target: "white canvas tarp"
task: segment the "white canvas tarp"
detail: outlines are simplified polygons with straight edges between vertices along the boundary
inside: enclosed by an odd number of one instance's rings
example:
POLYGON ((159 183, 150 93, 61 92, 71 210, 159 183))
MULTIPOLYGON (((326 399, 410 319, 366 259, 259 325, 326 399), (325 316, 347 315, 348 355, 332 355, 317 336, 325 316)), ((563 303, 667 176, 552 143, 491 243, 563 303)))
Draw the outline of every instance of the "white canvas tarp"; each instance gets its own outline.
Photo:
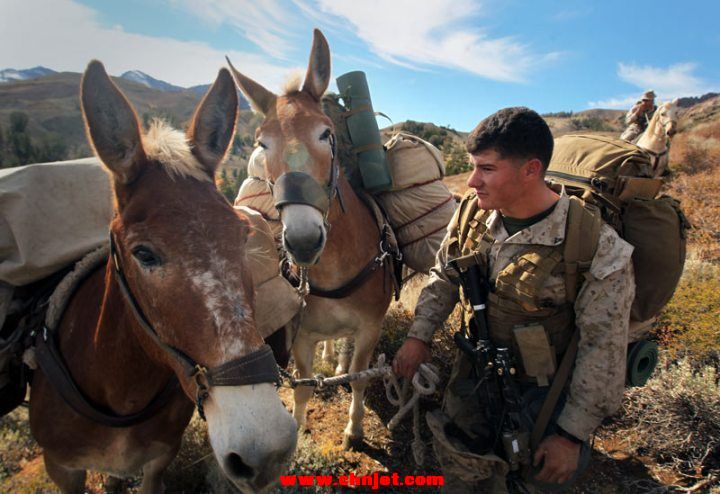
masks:
POLYGON ((279 272, 279 256, 276 246, 275 239, 268 223, 263 219, 262 214, 250 208, 242 206, 234 207, 245 214, 250 222, 251 232, 246 245, 246 254, 256 291, 255 301, 256 309, 256 323, 261 336, 266 337, 289 322, 299 311, 302 303, 302 299, 299 293, 279 272))
POLYGON ((386 144, 388 163, 393 180, 393 190, 386 192, 381 192, 375 196, 383 207, 394 230, 406 264, 415 271, 426 272, 434 265, 437 251, 445 235, 445 230, 456 208, 456 204, 452 195, 442 179, 445 173, 445 167, 441 152, 433 145, 413 135, 401 132, 393 136, 386 144))
MULTIPOLYGON (((96 157, 71 161, 29 165, 22 167, 0 170, 0 287, 9 288, 4 292, 11 293, 12 286, 22 286, 39 280, 82 258, 87 253, 107 243, 109 236, 109 224, 113 214, 110 178, 104 167, 96 157)), ((271 229, 261 215, 245 208, 239 208, 249 217, 252 232, 247 243, 247 256, 256 289, 256 321, 261 335, 266 336, 290 321, 300 308, 301 301, 297 292, 279 273, 279 259, 271 229)), ((7 307, 0 307, 3 317, 7 307)))
POLYGON ((108 241, 108 227, 112 214, 110 177, 96 157, 71 161, 28 165, 21 167, 0 170, 0 281, 15 286, 21 286, 41 279, 68 265, 108 241))

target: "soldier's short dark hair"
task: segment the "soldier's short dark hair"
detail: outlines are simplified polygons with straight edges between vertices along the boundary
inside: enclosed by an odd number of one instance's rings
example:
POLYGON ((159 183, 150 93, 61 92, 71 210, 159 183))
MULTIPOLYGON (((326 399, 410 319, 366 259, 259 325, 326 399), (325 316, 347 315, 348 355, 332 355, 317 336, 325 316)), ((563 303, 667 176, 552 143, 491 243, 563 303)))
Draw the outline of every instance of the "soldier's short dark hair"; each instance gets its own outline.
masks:
POLYGON ((526 107, 512 107, 500 110, 481 121, 468 136, 466 145, 467 151, 471 154, 476 154, 493 148, 504 159, 539 159, 546 171, 552 155, 554 143, 552 133, 543 118, 534 111, 526 107))

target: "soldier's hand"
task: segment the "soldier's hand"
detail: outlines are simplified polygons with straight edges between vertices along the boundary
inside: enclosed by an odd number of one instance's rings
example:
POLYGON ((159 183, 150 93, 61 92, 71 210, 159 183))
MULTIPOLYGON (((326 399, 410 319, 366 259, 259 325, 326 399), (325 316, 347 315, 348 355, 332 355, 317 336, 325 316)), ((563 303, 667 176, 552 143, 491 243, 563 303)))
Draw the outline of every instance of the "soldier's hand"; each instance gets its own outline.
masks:
POLYGON ((533 465, 537 467, 542 461, 543 465, 542 469, 535 477, 535 479, 544 482, 557 484, 561 484, 569 480, 578 468, 581 445, 558 435, 551 435, 544 439, 539 445, 533 457, 533 465))
POLYGON ((393 370, 397 375, 410 379, 414 376, 420 364, 429 361, 431 356, 430 346, 425 342, 416 338, 408 337, 396 354, 392 364, 393 370))

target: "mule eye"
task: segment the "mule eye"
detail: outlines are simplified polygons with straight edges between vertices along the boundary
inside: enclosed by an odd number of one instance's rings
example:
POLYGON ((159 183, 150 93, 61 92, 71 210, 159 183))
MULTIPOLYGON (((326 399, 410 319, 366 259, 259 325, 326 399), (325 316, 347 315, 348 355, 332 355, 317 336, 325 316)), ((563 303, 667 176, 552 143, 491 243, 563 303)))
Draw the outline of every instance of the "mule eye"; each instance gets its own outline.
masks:
POLYGON ((320 135, 319 140, 324 141, 324 140, 328 140, 331 134, 331 130, 328 128, 320 135))
POLYGON ((134 257, 138 260, 143 267, 155 267, 160 265, 161 261, 159 257, 148 248, 143 246, 134 248, 132 252, 134 257))
POLYGON ((263 143, 264 142, 258 140, 257 142, 256 140, 256 146, 258 146, 265 150, 268 149, 267 145, 263 143))

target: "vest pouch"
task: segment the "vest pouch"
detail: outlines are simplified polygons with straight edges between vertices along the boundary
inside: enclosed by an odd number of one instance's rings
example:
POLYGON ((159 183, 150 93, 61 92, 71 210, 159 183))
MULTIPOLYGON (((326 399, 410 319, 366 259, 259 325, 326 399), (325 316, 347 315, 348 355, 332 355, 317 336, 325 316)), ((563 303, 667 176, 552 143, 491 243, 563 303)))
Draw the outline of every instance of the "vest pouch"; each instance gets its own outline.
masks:
POLYGON ((556 356, 544 327, 540 323, 527 326, 517 326, 513 328, 513 333, 519 352, 519 354, 526 376, 535 378, 540 387, 544 387, 549 385, 549 380, 554 374, 556 370, 556 356))
POLYGON ((523 364, 519 344, 515 336, 515 328, 538 326, 545 332, 555 363, 563 355, 570 341, 575 327, 573 308, 571 304, 564 304, 558 307, 545 309, 534 312, 523 312, 521 307, 509 301, 500 299, 496 295, 491 293, 488 298, 488 324, 491 341, 498 347, 502 346, 509 347, 518 362, 519 377, 529 377, 523 364))

